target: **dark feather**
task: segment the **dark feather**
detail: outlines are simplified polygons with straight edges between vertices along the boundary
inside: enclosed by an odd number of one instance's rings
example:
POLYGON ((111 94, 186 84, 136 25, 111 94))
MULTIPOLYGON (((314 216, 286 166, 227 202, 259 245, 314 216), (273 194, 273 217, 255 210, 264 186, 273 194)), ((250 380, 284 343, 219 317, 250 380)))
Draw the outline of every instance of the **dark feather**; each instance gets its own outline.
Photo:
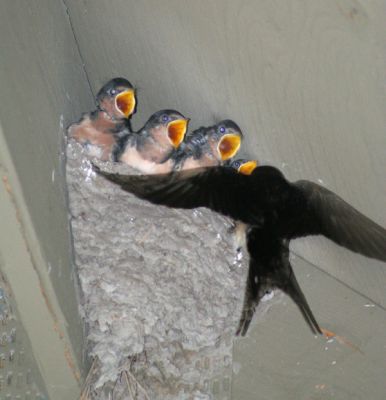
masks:
POLYGON ((315 183, 308 181, 299 181, 293 184, 302 191, 307 200, 309 207, 309 212, 313 217, 308 219, 307 224, 303 227, 304 231, 299 233, 302 237, 315 231, 315 224, 319 227, 318 233, 323 235, 338 244, 354 252, 386 262, 386 230, 382 227, 361 213, 337 195, 329 190, 315 183))
POLYGON ((321 330, 301 289, 298 283, 289 260, 289 242, 269 233, 265 229, 255 228, 249 228, 247 235, 247 246, 250 257, 250 261, 242 314, 236 334, 245 335, 252 319, 255 309, 261 300, 266 294, 275 289, 280 289, 290 297, 298 307, 309 327, 314 334, 322 334, 321 330))
POLYGON ((274 167, 263 166, 255 169, 251 175, 243 175, 228 167, 214 167, 180 171, 162 175, 125 176, 97 170, 99 174, 119 185, 125 190, 151 202, 177 208, 188 208, 205 207, 245 223, 250 226, 247 238, 250 263, 243 310, 237 333, 245 335, 253 316, 254 311, 260 300, 268 290, 278 288, 288 294, 297 305, 313 333, 321 333, 320 328, 295 277, 289 258, 289 240, 299 237, 322 234, 336 243, 353 251, 386 262, 386 230, 362 214, 334 193, 312 182, 302 181, 291 183, 274 167))

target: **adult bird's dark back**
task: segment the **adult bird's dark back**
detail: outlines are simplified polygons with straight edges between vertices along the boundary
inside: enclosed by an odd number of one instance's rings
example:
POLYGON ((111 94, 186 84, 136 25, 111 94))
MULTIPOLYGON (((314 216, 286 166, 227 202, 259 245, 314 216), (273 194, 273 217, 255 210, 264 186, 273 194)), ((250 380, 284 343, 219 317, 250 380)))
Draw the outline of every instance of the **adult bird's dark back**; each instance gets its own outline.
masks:
MULTIPOLYGON (((206 207, 239 221, 246 223, 249 227, 247 238, 248 250, 251 256, 248 289, 252 295, 251 310, 257 304, 266 288, 278 287, 291 296, 300 309, 312 331, 320 333, 320 329, 298 285, 290 264, 288 247, 291 239, 312 235, 323 235, 338 244, 354 252, 386 262, 386 230, 358 211, 333 192, 313 182, 303 180, 290 183, 277 168, 269 166, 259 166, 249 175, 239 173, 232 168, 224 167, 201 168, 161 175, 145 176, 126 176, 97 171, 107 179, 119 185, 125 190, 154 203, 179 208, 187 208, 206 207)), ((246 311, 240 323, 239 332, 245 333, 250 321, 250 312, 246 311)))

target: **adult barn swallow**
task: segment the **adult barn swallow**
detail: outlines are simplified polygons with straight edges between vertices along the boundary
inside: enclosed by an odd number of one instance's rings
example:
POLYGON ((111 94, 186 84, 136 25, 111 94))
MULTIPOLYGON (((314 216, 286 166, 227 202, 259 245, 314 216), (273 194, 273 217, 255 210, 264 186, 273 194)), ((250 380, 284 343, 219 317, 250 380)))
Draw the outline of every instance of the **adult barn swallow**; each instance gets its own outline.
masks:
MULTIPOLYGON (((289 244, 292 239, 313 235, 323 235, 337 244, 357 253, 386 262, 386 230, 362 214, 333 192, 313 182, 304 180, 289 182, 277 168, 269 166, 259 166, 249 175, 241 174, 230 167, 215 167, 181 171, 168 174, 149 176, 127 176, 97 171, 107 179, 119 185, 125 190, 154 203, 172 207, 189 209, 199 207, 206 207, 248 225, 247 245, 250 256, 249 276, 247 286, 250 304, 252 299, 256 305, 267 289, 277 287, 290 295, 300 309, 313 333, 321 331, 298 285, 289 261, 289 244)), ((254 307, 245 309, 237 332, 245 334, 251 319, 254 307)))
MULTIPOLYGON (((250 262, 246 286, 242 313, 236 335, 245 336, 253 317, 256 308, 263 297, 277 287, 291 297, 291 298, 299 308, 305 320, 314 334, 321 334, 322 332, 295 277, 292 267, 289 260, 289 248, 288 241, 281 241, 276 237, 271 235, 263 229, 251 227, 242 222, 236 221, 234 230, 238 244, 246 241, 247 248, 250 255, 250 262)), ((258 161, 252 160, 239 159, 234 161, 229 165, 239 172, 246 175, 250 175, 258 165, 258 161)))
POLYGON ((263 297, 274 289, 280 289, 292 299, 298 307, 311 330, 313 334, 322 334, 322 331, 317 322, 299 285, 296 278, 289 259, 289 240, 281 238, 272 233, 268 230, 248 225, 246 235, 247 247, 250 257, 248 274, 244 298, 242 313, 236 333, 236 335, 240 335, 245 336, 253 317, 256 308, 263 297))
POLYGON ((82 144, 98 148, 98 154, 102 160, 108 160, 118 139, 123 132, 130 130, 129 118, 135 112, 136 103, 135 90, 128 80, 121 78, 114 78, 104 85, 97 94, 97 110, 84 114, 79 122, 72 124, 68 129, 69 136, 73 138, 82 144))
POLYGON ((169 172, 173 169, 173 164, 171 157, 184 139, 188 127, 189 119, 185 118, 182 114, 174 110, 160 110, 152 115, 142 128, 135 134, 128 134, 119 141, 115 155, 115 160, 122 162, 146 174, 153 174, 169 172))
POLYGON ((208 127, 201 127, 190 134, 177 152, 173 155, 174 165, 174 170, 181 170, 220 165, 229 160, 237 153, 240 147, 243 136, 241 130, 236 123, 230 120, 223 120, 215 125, 208 127))

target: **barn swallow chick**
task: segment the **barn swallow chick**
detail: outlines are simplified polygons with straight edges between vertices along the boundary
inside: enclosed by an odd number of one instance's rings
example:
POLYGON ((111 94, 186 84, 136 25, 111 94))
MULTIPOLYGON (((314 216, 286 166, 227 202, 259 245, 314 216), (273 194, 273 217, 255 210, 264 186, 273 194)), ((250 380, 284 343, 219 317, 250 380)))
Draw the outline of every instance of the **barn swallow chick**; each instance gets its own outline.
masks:
POLYGON ((238 160, 234 160, 230 163, 230 167, 234 169, 240 173, 245 175, 249 175, 258 167, 259 163, 255 160, 237 159, 238 160))
POLYGON ((248 225, 247 244, 250 260, 244 311, 237 332, 245 335, 252 317, 254 308, 266 292, 278 287, 291 297, 297 305, 313 333, 321 334, 321 330, 297 282, 289 260, 289 247, 291 240, 302 237, 322 235, 339 245, 359 254, 386 262, 386 229, 365 216, 333 192, 313 182, 304 180, 289 182, 277 168, 269 166, 259 166, 248 176, 231 168, 221 166, 174 172, 169 174, 146 176, 133 176, 114 174, 98 170, 96 171, 107 179, 121 186, 121 188, 153 203, 176 208, 189 209, 200 207, 205 207, 248 225))
POLYGON ((230 120, 224 120, 213 126, 209 127, 202 127, 193 132, 186 140, 179 150, 174 156, 174 170, 181 170, 220 165, 229 160, 236 155, 240 147, 243 135, 237 124, 230 120))
POLYGON ((127 120, 133 114, 134 114, 137 102, 135 90, 129 81, 123 78, 114 78, 108 82, 101 88, 96 97, 97 101, 98 109, 105 112, 114 120, 127 120))
POLYGON ((70 136, 88 148, 89 152, 103 160, 111 159, 111 155, 118 138, 124 133, 130 130, 129 118, 135 112, 136 103, 135 90, 128 80, 121 78, 114 78, 104 85, 97 94, 97 103, 98 109, 92 112, 84 114, 79 122, 72 124, 68 129, 69 138, 70 136))
POLYGON ((115 154, 115 159, 132 167, 145 174, 153 174, 170 172, 173 167, 172 155, 182 142, 185 136, 188 127, 189 119, 185 118, 182 114, 174 110, 161 110, 152 115, 143 127, 135 134, 129 134, 121 139, 117 146, 117 150, 115 154))

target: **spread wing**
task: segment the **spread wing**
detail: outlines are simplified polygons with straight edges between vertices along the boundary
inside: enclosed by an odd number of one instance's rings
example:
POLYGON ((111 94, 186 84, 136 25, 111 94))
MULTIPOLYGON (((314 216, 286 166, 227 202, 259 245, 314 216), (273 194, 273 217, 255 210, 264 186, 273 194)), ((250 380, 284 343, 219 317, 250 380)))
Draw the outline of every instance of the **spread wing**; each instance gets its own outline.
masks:
POLYGON ((323 187, 315 183, 308 181, 299 181, 293 184, 302 191, 306 198, 313 217, 307 220, 307 228, 311 233, 317 224, 321 232, 316 232, 322 234, 336 243, 347 248, 352 251, 359 253, 371 258, 375 258, 380 260, 386 262, 386 230, 382 227, 361 213, 334 193, 323 187))
POLYGON ((121 188, 153 203, 176 208, 190 209, 200 207, 206 207, 222 214, 247 223, 251 223, 258 219, 253 193, 254 185, 251 185, 251 176, 243 175, 228 167, 220 167, 200 168, 174 172, 166 174, 152 175, 123 175, 105 172, 94 166, 97 173, 122 187, 121 188))

